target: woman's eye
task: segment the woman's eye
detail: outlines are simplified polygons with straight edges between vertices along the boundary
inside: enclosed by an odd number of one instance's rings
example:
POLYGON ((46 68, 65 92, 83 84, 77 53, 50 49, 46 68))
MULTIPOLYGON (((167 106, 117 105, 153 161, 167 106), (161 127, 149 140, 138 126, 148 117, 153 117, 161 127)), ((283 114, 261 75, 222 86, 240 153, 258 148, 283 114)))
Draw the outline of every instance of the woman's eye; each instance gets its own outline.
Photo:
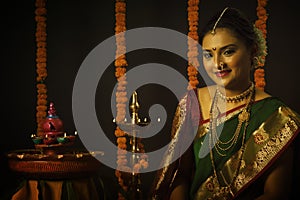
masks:
POLYGON ((223 54, 226 55, 231 55, 236 51, 232 49, 228 49, 224 51, 223 54))
POLYGON ((212 54, 208 52, 204 52, 203 55, 204 58, 208 59, 212 57, 212 54))

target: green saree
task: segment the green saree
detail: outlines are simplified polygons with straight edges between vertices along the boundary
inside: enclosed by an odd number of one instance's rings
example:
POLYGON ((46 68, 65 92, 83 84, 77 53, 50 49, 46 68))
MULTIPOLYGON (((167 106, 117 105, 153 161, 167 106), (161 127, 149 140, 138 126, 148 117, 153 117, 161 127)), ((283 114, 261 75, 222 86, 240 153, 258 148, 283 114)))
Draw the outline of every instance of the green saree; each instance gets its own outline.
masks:
MULTIPOLYGON (((207 199, 253 199, 263 192, 263 183, 265 175, 274 162, 294 140, 299 132, 300 122, 300 117, 276 97, 271 97, 255 102, 251 107, 249 125, 246 130, 246 135, 245 150, 241 157, 242 134, 240 134, 234 146, 226 151, 226 155, 221 155, 213 148, 214 163, 218 179, 217 181, 212 165, 209 148, 209 136, 209 120, 202 120, 200 115, 200 119, 198 131, 191 148, 192 148, 194 158, 193 171, 191 175, 190 194, 190 199, 198 200, 207 199), (231 186, 228 188, 229 182, 231 186)), ((168 199, 170 192, 174 186, 178 170, 185 163, 181 164, 179 160, 160 170, 155 181, 151 196, 152 199, 168 199)), ((188 121, 193 121, 193 116, 197 115, 194 110, 193 106, 199 107, 199 101, 190 97, 188 93, 186 97, 181 101, 175 115, 172 133, 174 139, 181 134, 189 134, 187 126, 183 125, 188 121), (184 112, 185 117, 181 117, 184 112), (175 116, 180 113, 181 116, 175 116)), ((220 140, 227 141, 231 138, 238 124, 238 116, 244 106, 241 106, 221 115, 218 126, 220 133, 220 140)), ((245 129, 242 125, 241 132, 245 129)), ((165 159, 170 161, 170 158, 165 159)))

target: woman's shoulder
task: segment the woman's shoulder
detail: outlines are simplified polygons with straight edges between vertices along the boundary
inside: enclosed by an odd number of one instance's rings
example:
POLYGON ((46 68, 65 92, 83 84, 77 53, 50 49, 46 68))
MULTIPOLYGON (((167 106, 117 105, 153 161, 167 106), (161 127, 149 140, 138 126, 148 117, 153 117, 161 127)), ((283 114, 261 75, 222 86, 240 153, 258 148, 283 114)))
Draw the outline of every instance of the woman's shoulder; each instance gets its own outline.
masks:
POLYGON ((210 85, 208 86, 197 88, 197 94, 202 96, 200 97, 203 98, 207 100, 211 101, 211 98, 212 100, 216 90, 216 85, 210 85))
POLYGON ((271 95, 271 94, 259 89, 256 89, 255 102, 264 106, 268 105, 272 107, 275 106, 273 107, 287 106, 284 102, 283 100, 278 97, 271 95))
POLYGON ((260 89, 256 89, 255 101, 258 101, 272 97, 272 95, 260 89))
POLYGON ((282 114, 287 114, 285 115, 291 116, 297 118, 297 121, 299 121, 299 126, 300 124, 300 115, 292 108, 283 101, 280 97, 274 96, 271 95, 263 91, 261 91, 257 90, 257 94, 256 96, 255 103, 253 106, 254 110, 259 111, 260 111, 265 114, 267 113, 279 112, 282 114))

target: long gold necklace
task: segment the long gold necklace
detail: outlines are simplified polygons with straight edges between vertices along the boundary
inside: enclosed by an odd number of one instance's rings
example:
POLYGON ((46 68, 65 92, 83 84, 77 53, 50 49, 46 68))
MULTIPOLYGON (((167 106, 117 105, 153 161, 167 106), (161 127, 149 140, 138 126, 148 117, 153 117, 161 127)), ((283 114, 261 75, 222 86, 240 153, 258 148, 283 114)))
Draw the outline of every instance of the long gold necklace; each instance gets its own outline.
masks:
MULTIPOLYGON (((225 187, 220 185, 220 183, 215 164, 214 160, 213 149, 213 142, 214 138, 213 133, 217 134, 216 133, 216 128, 215 124, 217 119, 212 115, 213 111, 213 104, 215 104, 217 99, 215 94, 212 105, 211 110, 211 115, 210 124, 210 134, 209 141, 210 155, 211 163, 213 170, 214 176, 216 180, 219 187, 219 191, 224 191, 220 194, 234 196, 234 194, 232 190, 232 187, 239 173, 242 161, 242 158, 245 150, 245 146, 246 130, 248 126, 250 117, 250 113, 251 105, 253 104, 255 96, 255 89, 251 90, 251 92, 250 97, 248 101, 246 106, 238 116, 239 124, 242 124, 244 121, 245 125, 243 131, 242 138, 242 142, 239 155, 239 159, 237 168, 230 183, 228 183, 221 172, 220 172, 222 180, 224 180, 222 182, 226 185, 225 187)), ((217 146, 215 146, 216 151, 219 155, 217 148, 217 146)), ((240 129, 239 125, 238 125, 237 129, 240 129)), ((238 136, 233 136, 233 138, 238 137, 238 136)), ((236 130, 234 135, 238 132, 236 130)), ((233 139, 232 140, 236 142, 236 141, 237 140, 233 139)), ((219 192, 218 194, 215 195, 219 195, 219 192)), ((253 87, 255 86, 250 86, 253 87)))
MULTIPOLYGON (((252 99, 251 97, 249 98, 245 107, 239 115, 238 118, 238 124, 236 129, 234 133, 231 138, 227 141, 222 141, 219 137, 217 133, 217 120, 219 113, 217 107, 219 94, 218 96, 217 91, 216 89, 216 93, 213 100, 210 112, 210 128, 212 137, 212 141, 215 146, 216 152, 221 156, 226 156, 225 152, 231 148, 237 143, 240 133, 242 125, 246 120, 248 120, 250 114, 247 110, 249 106, 252 99)), ((245 91, 249 91, 249 95, 248 96, 252 95, 255 89, 253 82, 250 87, 245 91)), ((242 93, 246 94, 245 92, 242 93)))

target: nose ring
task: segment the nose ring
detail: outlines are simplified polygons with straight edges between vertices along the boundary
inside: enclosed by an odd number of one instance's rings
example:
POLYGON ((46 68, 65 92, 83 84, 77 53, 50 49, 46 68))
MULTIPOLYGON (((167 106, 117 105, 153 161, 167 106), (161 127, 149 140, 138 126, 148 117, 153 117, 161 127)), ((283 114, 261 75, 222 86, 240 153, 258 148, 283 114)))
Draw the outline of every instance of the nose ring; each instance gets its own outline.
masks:
POLYGON ((218 69, 221 70, 225 69, 224 68, 224 64, 225 63, 221 62, 220 61, 218 69))

